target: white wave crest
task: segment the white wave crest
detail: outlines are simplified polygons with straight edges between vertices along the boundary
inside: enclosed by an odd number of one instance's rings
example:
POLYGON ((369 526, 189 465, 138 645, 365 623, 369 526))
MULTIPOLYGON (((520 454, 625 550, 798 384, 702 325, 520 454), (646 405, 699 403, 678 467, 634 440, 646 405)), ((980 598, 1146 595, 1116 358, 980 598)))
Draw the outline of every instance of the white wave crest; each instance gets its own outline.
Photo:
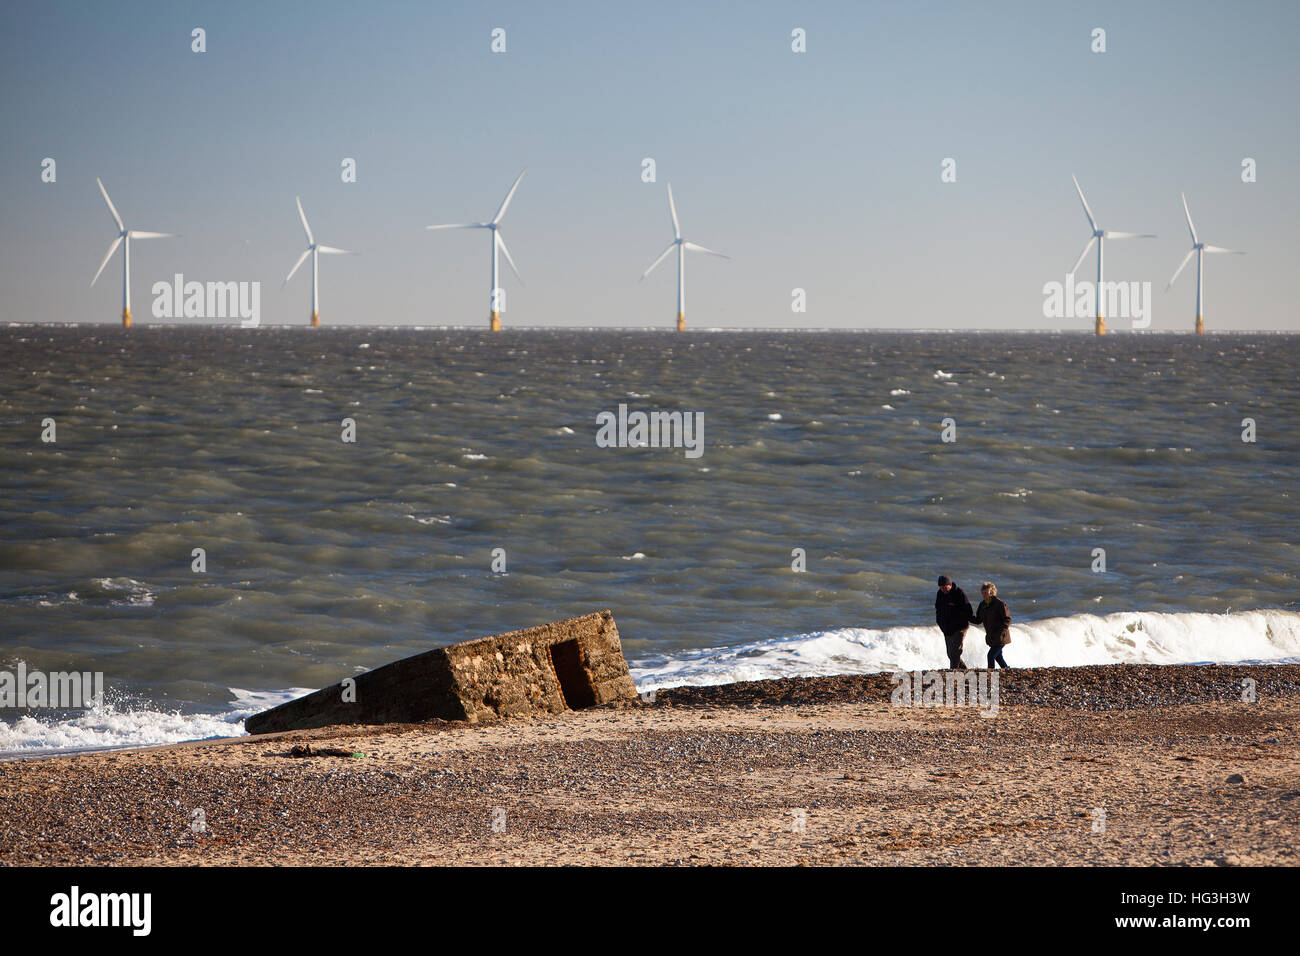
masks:
MULTIPOLYGON (((1119 612, 1101 616, 1084 614, 1012 624, 1012 642, 1004 652, 1011 667, 1074 666, 1126 663, 1160 664, 1264 661, 1273 663, 1300 662, 1300 613, 1280 609, 1221 614, 1144 612, 1119 612)), ((632 675, 639 691, 678 685, 710 685, 740 681, 803 676, 826 676, 946 667, 943 638, 936 627, 900 627, 887 629, 847 628, 797 635, 732 647, 680 652, 669 658, 632 665, 632 675)), ((986 650, 981 629, 972 626, 965 640, 965 662, 973 666, 984 667, 986 650)))
POLYGON ((231 688, 235 698, 227 711, 216 714, 185 714, 140 707, 120 707, 111 702, 102 703, 75 716, 66 718, 24 716, 12 723, 0 722, 0 759, 73 753, 116 748, 155 746, 184 741, 244 735, 243 720, 249 716, 312 691, 298 688, 267 692, 254 692, 231 688))

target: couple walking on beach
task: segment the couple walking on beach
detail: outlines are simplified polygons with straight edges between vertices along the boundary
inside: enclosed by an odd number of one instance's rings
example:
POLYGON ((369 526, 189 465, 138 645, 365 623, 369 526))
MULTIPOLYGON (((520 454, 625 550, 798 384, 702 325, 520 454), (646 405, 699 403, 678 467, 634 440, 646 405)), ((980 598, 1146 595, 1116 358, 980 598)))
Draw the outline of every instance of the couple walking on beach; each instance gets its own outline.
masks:
POLYGON ((973 611, 970 603, 963 591, 945 574, 938 577, 938 591, 935 602, 936 621, 944 636, 950 669, 966 668, 962 658, 964 638, 970 624, 981 624, 985 630, 985 641, 989 648, 987 666, 991 670, 999 663, 1003 669, 1008 667, 1002 653, 1003 646, 1010 643, 1009 628, 1011 617, 1005 603, 997 597, 997 588, 993 582, 985 581, 981 587, 981 602, 977 610, 973 611))

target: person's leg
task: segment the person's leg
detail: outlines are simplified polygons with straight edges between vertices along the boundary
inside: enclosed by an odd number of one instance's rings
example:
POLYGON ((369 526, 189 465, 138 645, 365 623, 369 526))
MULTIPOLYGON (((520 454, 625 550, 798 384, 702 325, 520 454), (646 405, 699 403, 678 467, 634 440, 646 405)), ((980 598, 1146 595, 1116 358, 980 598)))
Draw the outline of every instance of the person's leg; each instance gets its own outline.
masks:
POLYGON ((1000 647, 989 647, 987 658, 987 669, 991 670, 995 668, 995 664, 1000 654, 1000 647))
POLYGON ((1003 646, 999 644, 996 648, 996 661, 1005 669, 1009 667, 1003 656, 1003 646))
POLYGON ((961 657, 962 653, 964 637, 964 633, 959 632, 951 635, 945 635, 945 641, 947 652, 949 659, 949 667, 953 669, 961 669, 966 667, 961 657))

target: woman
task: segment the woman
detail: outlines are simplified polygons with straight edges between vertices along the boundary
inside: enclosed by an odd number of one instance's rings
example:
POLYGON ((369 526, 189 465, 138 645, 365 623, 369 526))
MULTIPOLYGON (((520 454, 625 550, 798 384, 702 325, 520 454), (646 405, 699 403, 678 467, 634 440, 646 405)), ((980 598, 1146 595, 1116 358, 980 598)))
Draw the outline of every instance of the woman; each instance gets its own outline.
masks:
POLYGON ((1005 603, 998 598, 996 585, 992 582, 984 582, 981 588, 982 600, 970 622, 977 624, 983 624, 986 634, 986 643, 989 647, 987 658, 988 669, 992 670, 999 663, 1003 669, 1009 668, 1002 655, 1002 647, 1010 642, 1009 628, 1011 617, 1005 603))

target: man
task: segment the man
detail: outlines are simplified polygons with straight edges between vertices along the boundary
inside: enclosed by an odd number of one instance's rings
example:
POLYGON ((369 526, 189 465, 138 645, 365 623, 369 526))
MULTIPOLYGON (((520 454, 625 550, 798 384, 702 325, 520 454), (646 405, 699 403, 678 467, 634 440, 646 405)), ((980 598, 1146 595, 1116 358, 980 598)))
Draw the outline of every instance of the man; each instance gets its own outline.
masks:
POLYGON ((972 624, 983 624, 986 634, 986 643, 989 647, 988 656, 988 669, 992 671, 997 663, 1004 669, 1009 668, 1002 655, 1002 647, 1010 643, 1009 626, 1011 622, 1011 616, 1004 602, 997 597, 997 588, 994 583, 985 581, 981 588, 982 601, 971 620, 972 624))
POLYGON ((966 668, 962 656, 964 637, 973 616, 971 605, 961 588, 956 586, 947 575, 941 575, 938 579, 938 591, 935 602, 936 622, 944 636, 950 669, 966 668))

